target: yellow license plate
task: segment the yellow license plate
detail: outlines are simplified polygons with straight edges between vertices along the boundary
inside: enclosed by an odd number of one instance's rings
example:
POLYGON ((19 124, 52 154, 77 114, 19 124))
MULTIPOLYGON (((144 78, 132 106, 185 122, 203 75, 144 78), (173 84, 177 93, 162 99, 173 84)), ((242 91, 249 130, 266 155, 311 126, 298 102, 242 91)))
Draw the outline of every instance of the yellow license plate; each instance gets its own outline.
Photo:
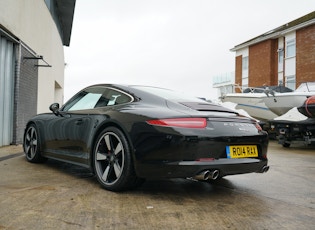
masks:
POLYGON ((227 159, 228 158, 241 158, 254 157, 258 157, 258 150, 256 145, 246 145, 244 146, 226 146, 227 159))

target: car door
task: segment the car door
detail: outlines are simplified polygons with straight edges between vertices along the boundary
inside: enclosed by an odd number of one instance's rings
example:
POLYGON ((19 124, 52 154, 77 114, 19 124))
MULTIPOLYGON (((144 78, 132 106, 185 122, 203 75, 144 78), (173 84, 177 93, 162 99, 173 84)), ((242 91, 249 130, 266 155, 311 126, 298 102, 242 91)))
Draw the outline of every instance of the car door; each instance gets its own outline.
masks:
POLYGON ((109 102, 103 96, 106 89, 103 87, 94 87, 92 88, 87 88, 76 95, 66 103, 60 111, 60 114, 52 120, 47 121, 45 135, 46 139, 45 148, 45 152, 46 156, 80 164, 85 165, 88 163, 89 155, 89 151, 88 142, 94 132, 95 127, 98 123, 97 116, 93 114, 93 109, 97 106, 102 105, 106 106, 106 101, 109 102))

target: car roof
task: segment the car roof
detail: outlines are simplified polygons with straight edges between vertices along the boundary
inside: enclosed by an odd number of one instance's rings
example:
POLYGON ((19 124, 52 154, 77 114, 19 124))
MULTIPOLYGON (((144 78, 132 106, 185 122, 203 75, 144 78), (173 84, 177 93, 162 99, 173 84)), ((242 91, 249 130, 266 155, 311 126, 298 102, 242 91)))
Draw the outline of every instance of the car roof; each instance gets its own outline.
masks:
POLYGON ((98 86, 110 87, 118 89, 123 91, 144 102, 156 103, 160 104, 160 103, 164 104, 168 101, 173 102, 178 104, 182 107, 188 108, 200 111, 218 111, 232 113, 237 113, 232 110, 214 103, 206 101, 203 99, 191 96, 188 96, 184 93, 178 92, 174 90, 169 89, 160 87, 144 85, 138 85, 116 84, 96 84, 98 85, 93 85, 86 88, 98 86))

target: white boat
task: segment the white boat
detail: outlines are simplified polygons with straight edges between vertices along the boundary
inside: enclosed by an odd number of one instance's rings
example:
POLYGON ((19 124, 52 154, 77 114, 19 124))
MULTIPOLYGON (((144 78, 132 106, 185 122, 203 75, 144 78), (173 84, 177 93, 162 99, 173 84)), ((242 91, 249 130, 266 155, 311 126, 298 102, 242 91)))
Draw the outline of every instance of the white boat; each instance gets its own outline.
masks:
POLYGON ((274 113, 280 116, 286 113, 294 107, 301 107, 308 97, 315 95, 315 82, 308 82, 306 83, 302 83, 295 91, 291 92, 283 93, 279 93, 275 92, 274 95, 270 95, 269 97, 265 97, 264 100, 265 105, 274 113))
POLYGON ((262 120, 268 120, 276 118, 278 115, 273 112, 268 108, 264 102, 264 97, 267 97, 265 93, 231 93, 227 94, 221 98, 222 102, 232 102, 236 104, 236 105, 235 109, 242 109, 246 111, 249 115, 257 119, 262 120))
MULTIPOLYGON (((220 99, 224 102, 232 102, 237 104, 235 108, 244 110, 251 116, 256 118, 260 120, 270 120, 275 118, 284 114, 294 107, 298 107, 302 105, 309 96, 315 95, 315 82, 309 82, 307 83, 302 83, 295 91, 289 92, 284 92, 280 90, 276 91, 274 87, 256 88, 249 88, 246 93, 230 93, 225 95, 220 99)), ((285 90, 289 89, 284 87, 285 90)))

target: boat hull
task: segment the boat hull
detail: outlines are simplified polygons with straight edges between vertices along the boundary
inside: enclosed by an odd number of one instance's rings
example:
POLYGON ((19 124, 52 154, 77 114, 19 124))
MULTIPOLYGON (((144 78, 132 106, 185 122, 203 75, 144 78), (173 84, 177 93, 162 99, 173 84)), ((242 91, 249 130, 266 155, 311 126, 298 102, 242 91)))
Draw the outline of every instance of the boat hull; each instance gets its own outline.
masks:
MULTIPOLYGON (((242 109, 246 111, 249 115, 257 119, 262 120, 271 120, 277 117, 286 114, 290 110, 295 107, 297 108, 302 107, 305 101, 315 95, 315 82, 308 82, 306 83, 302 83, 296 90, 291 92, 285 91, 277 91, 270 88, 255 88, 248 92, 240 93, 229 93, 222 97, 222 102, 232 102, 237 104, 236 109, 242 109)), ((313 117, 313 111, 314 107, 313 102, 306 107, 306 113, 309 117, 313 117)))
POLYGON ((271 111, 279 116, 280 116, 284 114, 294 107, 299 107, 303 105, 307 98, 315 94, 313 93, 315 92, 305 92, 301 93, 294 92, 290 93, 275 93, 275 95, 274 96, 264 97, 263 100, 265 104, 271 111))
POLYGON ((221 100, 224 102, 232 102, 238 105, 234 108, 238 109, 242 109, 246 111, 249 115, 257 119, 262 120, 270 120, 276 118, 278 115, 273 112, 265 105, 264 100, 264 95, 266 94, 258 93, 237 93, 233 94, 228 94, 224 96, 221 100))

